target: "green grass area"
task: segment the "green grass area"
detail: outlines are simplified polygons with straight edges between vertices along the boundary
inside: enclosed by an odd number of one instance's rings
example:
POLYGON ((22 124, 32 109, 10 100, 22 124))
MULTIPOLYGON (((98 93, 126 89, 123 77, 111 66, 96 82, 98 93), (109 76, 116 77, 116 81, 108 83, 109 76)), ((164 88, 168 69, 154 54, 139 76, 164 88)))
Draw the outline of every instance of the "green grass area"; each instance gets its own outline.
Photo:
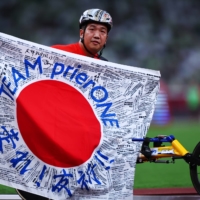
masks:
MULTIPOLYGON (((192 187, 189 171, 189 165, 183 160, 176 160, 174 164, 161 164, 149 163, 137 164, 136 167, 134 186, 134 188, 152 188, 185 187, 192 187)), ((187 121, 183 122, 175 122, 165 127, 161 127, 151 126, 148 132, 147 136, 152 137, 163 134, 166 135, 174 135, 177 140, 190 152, 192 152, 194 148, 200 139, 200 122, 192 122, 187 121)))
POLYGON ((0 194, 16 194, 17 193, 15 189, 13 188, 2 185, 0 185, 0 194))
MULTIPOLYGON (((178 160, 173 164, 161 164, 149 163, 137 164, 136 169, 135 177, 134 188, 151 188, 184 187, 192 187, 192 185, 189 173, 189 165, 182 160, 178 160)), ((174 135, 179 141, 188 151, 192 152, 195 146, 200 139, 200 122, 190 122, 184 121, 186 122, 175 122, 165 127, 161 126, 160 127, 156 126, 151 126, 147 135, 149 137, 153 137, 159 135, 174 135)), ((0 194, 13 194, 17 192, 12 188, 0 185, 0 194)))

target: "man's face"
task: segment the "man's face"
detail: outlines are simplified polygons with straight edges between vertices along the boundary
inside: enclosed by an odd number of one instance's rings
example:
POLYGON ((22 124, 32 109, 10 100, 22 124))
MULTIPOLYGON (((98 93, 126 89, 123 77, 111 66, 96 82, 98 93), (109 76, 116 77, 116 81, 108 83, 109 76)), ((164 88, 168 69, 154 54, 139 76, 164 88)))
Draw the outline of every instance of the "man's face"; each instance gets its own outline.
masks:
POLYGON ((103 47, 103 46, 106 42, 108 35, 107 27, 105 25, 93 23, 89 23, 91 24, 88 24, 85 30, 85 33, 84 32, 84 30, 81 29, 80 32, 80 37, 83 37, 84 34, 84 39, 84 43, 86 47, 91 53, 95 54, 99 52, 103 47))

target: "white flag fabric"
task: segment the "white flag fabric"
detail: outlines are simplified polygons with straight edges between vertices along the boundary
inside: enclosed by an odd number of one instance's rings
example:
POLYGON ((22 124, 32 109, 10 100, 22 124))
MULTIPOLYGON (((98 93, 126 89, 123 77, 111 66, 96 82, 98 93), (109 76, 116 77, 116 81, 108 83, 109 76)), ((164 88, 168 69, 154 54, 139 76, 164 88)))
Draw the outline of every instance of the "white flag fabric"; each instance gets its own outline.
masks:
POLYGON ((133 188, 136 160, 141 147, 141 143, 132 141, 133 137, 142 138, 146 135, 152 119, 156 98, 159 88, 160 72, 152 70, 123 65, 82 56, 66 52, 17 38, 0 32, 0 180, 1 184, 53 199, 63 200, 68 199, 107 199, 112 200, 133 199, 133 188))

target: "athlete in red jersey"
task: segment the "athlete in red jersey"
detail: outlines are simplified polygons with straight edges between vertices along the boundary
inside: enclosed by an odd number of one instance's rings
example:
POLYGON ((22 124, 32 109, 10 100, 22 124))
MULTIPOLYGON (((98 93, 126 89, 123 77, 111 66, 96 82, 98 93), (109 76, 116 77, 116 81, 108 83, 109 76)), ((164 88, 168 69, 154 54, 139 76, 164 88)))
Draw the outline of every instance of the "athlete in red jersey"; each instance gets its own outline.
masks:
POLYGON ((108 36, 108 34, 111 29, 113 24, 112 21, 110 14, 105 11, 98 9, 89 9, 91 10, 86 10, 80 18, 79 22, 80 32, 80 38, 79 42, 73 44, 65 45, 54 45, 51 47, 77 54, 91 57, 99 59, 106 60, 106 59, 101 56, 102 52, 105 47, 108 36))
MULTIPOLYGON (((105 60, 107 60, 100 55, 102 55, 102 51, 105 47, 109 32, 112 27, 112 19, 110 15, 110 14, 105 11, 98 9, 89 9, 91 10, 86 10, 81 17, 79 21, 80 33, 80 41, 76 43, 67 45, 54 45, 51 47, 55 48, 69 52, 85 56, 87 56, 99 59, 105 60)), ((41 196, 17 189, 18 194, 24 199, 25 199, 49 200, 45 197, 41 196)))

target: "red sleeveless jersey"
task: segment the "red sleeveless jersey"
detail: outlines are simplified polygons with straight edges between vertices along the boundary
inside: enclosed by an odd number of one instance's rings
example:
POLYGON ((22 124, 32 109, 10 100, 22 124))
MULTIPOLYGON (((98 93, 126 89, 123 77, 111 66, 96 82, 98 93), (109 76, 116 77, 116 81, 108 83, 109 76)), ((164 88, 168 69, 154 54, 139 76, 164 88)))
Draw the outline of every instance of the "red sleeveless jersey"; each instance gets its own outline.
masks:
MULTIPOLYGON (((81 49, 80 45, 78 42, 76 43, 65 45, 55 45, 51 46, 51 47, 65 51, 81 55, 86 56, 85 52, 81 49)), ((99 55, 95 55, 94 59, 95 58, 99 59, 98 56, 99 55)))

